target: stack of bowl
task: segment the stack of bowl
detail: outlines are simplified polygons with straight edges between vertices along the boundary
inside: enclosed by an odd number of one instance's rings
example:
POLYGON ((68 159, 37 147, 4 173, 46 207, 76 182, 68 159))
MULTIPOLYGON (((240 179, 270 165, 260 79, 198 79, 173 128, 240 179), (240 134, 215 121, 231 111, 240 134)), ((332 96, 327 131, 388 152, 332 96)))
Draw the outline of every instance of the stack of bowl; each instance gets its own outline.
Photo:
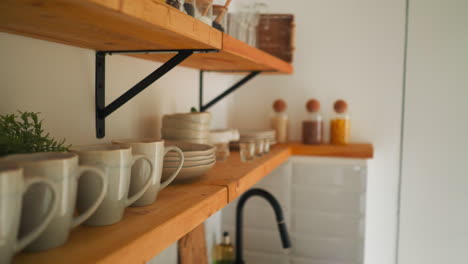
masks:
MULTIPOLYGON (((179 183, 189 181, 201 177, 216 164, 215 147, 205 144, 197 144, 179 141, 165 141, 165 145, 172 145, 181 149, 184 155, 184 164, 178 175, 173 182, 179 183)), ((179 163, 179 158, 175 153, 169 152, 164 158, 162 178, 163 181, 169 177, 177 168, 177 164, 179 163)))
POLYGON ((210 132, 211 114, 207 112, 195 112, 191 113, 184 113, 167 115, 163 116, 161 134, 163 139, 170 140, 184 141, 186 142, 202 144, 207 144, 210 132))

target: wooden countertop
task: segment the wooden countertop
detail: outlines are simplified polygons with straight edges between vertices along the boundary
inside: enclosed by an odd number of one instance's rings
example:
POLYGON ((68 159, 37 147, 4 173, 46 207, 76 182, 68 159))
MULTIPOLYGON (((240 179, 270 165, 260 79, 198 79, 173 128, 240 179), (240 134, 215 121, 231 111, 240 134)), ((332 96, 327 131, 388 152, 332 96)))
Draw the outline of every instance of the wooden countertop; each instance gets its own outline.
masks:
POLYGON ((145 263, 200 224, 213 214, 250 188, 256 183, 288 159, 292 155, 321 156, 368 159, 373 157, 373 148, 371 144, 352 144, 341 146, 322 145, 318 146, 309 146, 295 143, 274 146, 269 153, 251 163, 241 163, 238 152, 233 152, 227 161, 217 163, 212 170, 195 182, 190 184, 172 185, 160 192, 155 203, 147 207, 128 208, 122 221, 113 225, 101 227, 92 227, 80 226, 72 231, 68 242, 61 247, 37 253, 22 253, 15 257, 14 263, 32 263, 36 264, 57 263, 65 263, 70 264, 77 263, 145 263))

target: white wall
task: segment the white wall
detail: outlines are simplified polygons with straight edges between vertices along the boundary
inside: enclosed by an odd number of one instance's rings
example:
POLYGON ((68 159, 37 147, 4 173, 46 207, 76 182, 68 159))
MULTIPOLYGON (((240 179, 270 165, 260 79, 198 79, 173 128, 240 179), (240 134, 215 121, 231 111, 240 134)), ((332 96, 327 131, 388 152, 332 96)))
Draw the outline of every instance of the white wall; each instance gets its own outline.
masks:
MULTIPOLYGON (((349 102, 352 117, 351 140, 373 142, 375 149, 375 158, 369 163, 368 180, 365 257, 366 263, 370 264, 377 263, 384 264, 395 263, 397 206, 401 103, 404 44, 405 8, 405 0, 337 0, 321 1, 317 0, 285 1, 272 0, 267 2, 270 7, 269 12, 294 13, 296 21, 296 49, 294 61, 295 74, 291 76, 269 76, 254 79, 234 95, 234 106, 236 111, 231 111, 231 126, 243 128, 268 128, 271 113, 271 103, 277 98, 284 98, 289 105, 292 139, 300 140, 301 122, 305 116, 305 102, 313 96, 321 101, 325 118, 330 117, 333 101, 341 97, 349 102)), ((241 4, 249 1, 237 1, 232 3, 241 4)))
MULTIPOLYGON (((8 34, 0 33, 0 114, 12 113, 17 110, 41 112, 41 117, 45 119, 44 126, 56 139, 65 137, 70 144, 85 144, 99 142, 106 142, 114 138, 143 137, 159 137, 160 121, 163 114, 177 112, 188 112, 192 106, 198 107, 198 71, 179 67, 169 73, 110 116, 106 122, 106 137, 99 141, 95 136, 94 101, 94 80, 95 64, 94 51, 8 34)), ((106 58, 106 101, 109 103, 160 65, 159 63, 118 55, 113 55, 106 58)), ((211 74, 205 79, 207 100, 227 87, 233 78, 227 75, 211 74)), ((220 128, 225 127, 229 120, 227 114, 230 108, 229 98, 210 109, 213 114, 213 127, 220 128)), ((214 218, 207 227, 210 232, 209 237, 213 237, 213 233, 219 233, 220 222, 219 216, 214 218)), ((174 247, 170 254, 165 254, 161 264, 175 263, 174 247)))
POLYGON ((404 147, 403 158, 399 255, 399 264, 468 263, 468 139, 466 131, 468 131, 468 28, 468 2, 464 0, 411 0, 409 10, 409 30, 407 63, 406 108, 404 131, 404 147))

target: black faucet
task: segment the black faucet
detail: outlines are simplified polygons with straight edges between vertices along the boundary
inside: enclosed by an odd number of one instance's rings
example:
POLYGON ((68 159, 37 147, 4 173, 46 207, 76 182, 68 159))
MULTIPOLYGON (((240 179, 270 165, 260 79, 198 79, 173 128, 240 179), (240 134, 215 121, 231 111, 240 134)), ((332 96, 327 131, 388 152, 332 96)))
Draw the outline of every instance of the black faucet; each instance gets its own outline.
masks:
POLYGON ((289 237, 284 219, 281 207, 279 203, 272 194, 262 189, 251 189, 246 192, 241 196, 237 205, 236 214, 236 256, 234 264, 244 264, 242 250, 242 243, 243 209, 246 202, 250 197, 255 196, 259 196, 265 198, 270 204, 273 208, 275 213, 283 248, 287 249, 291 247, 291 245, 289 237))

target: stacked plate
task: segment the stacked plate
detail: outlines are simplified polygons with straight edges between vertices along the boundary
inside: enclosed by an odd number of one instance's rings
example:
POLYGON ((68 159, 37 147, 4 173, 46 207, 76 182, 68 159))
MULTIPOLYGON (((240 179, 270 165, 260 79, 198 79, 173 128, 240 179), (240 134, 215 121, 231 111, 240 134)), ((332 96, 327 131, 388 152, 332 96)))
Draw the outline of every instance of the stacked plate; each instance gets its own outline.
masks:
MULTIPOLYGON (((166 141, 165 145, 173 145, 178 147, 183 151, 185 161, 181 170, 173 182, 183 182, 192 180, 202 176, 213 167, 216 161, 215 150, 214 146, 203 144, 199 144, 177 141, 166 141)), ((162 178, 163 181, 169 177, 177 168, 177 164, 179 163, 179 158, 176 153, 169 152, 164 158, 162 178)))
POLYGON ((163 139, 170 140, 175 140, 201 144, 207 144, 209 136, 210 130, 211 114, 206 112, 196 112, 194 113, 172 114, 163 116, 161 133, 163 139))

